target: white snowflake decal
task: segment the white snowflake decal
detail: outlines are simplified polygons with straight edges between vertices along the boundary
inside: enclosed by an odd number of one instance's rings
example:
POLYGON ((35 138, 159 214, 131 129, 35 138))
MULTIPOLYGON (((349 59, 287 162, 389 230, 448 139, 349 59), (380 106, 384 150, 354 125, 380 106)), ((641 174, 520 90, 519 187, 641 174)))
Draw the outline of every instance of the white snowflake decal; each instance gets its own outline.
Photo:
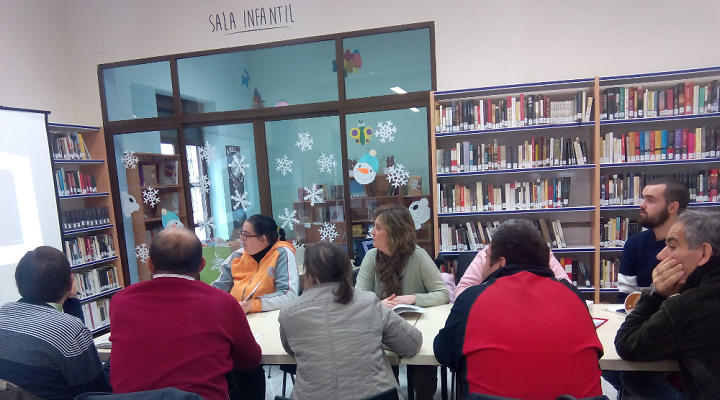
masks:
POLYGON ((200 189, 201 192, 206 194, 210 192, 210 187, 211 183, 207 175, 202 175, 199 180, 193 183, 193 186, 200 189))
POLYGON ((297 224, 301 222, 294 217, 297 213, 297 210, 293 210, 292 213, 286 207, 284 210, 284 214, 278 217, 282 222, 281 226, 284 230, 286 228, 290 230, 294 230, 294 224, 297 224))
POLYGON ((309 137, 309 132, 304 132, 306 133, 298 133, 298 141, 296 142, 296 146, 300 148, 302 152, 310 150, 312 150, 313 143, 313 139, 309 137))
POLYGON ((217 255, 218 254, 215 254, 211 264, 213 264, 211 270, 221 272, 221 268, 225 260, 217 255))
POLYGON ((237 210, 239 208, 237 207, 242 207, 243 210, 247 210, 247 207, 251 205, 251 203, 247 198, 248 193, 245 190, 242 195, 239 193, 237 189, 235 189, 235 194, 230 197, 234 201, 233 206, 233 210, 237 210))
POLYGON ((292 243, 295 248, 298 249, 303 249, 305 248, 305 244, 301 243, 294 239, 292 243))
POLYGON ((320 228, 319 232, 321 236, 321 241, 327 241, 332 242, 335 238, 339 236, 335 226, 337 225, 325 222, 322 228, 320 228))
POLYGON ((148 258, 149 258, 149 250, 146 245, 147 244, 143 243, 141 244, 136 246, 135 251, 136 258, 140 259, 141 263, 146 263, 148 258))
POLYGON ((313 183, 311 188, 305 187, 304 188, 306 195, 304 196, 304 200, 309 200, 312 207, 317 203, 324 203, 325 201, 323 198, 323 189, 317 187, 317 184, 313 183))
POLYGON ((290 160, 287 156, 285 154, 283 158, 277 158, 276 161, 276 165, 277 165, 276 169, 277 171, 281 171, 283 176, 285 176, 288 172, 292 172, 292 168, 293 160, 290 160))
POLYGON ((204 147, 199 148, 199 153, 201 161, 202 160, 210 161, 215 158, 216 150, 215 146, 211 145, 207 140, 204 147))
POLYGON ((396 188, 400 186, 406 185, 409 177, 409 172, 405 170, 403 164, 395 164, 395 166, 388 168, 387 180, 396 188))
POLYGON ((240 157, 239 158, 237 154, 233 154, 233 161, 229 164, 232 169, 232 173, 237 177, 241 175, 245 175, 246 171, 250 164, 245 163, 245 156, 240 157))
POLYGON ((139 158, 133 154, 135 154, 135 152, 131 150, 128 151, 124 151, 121 160, 123 163, 126 169, 130 168, 134 169, 138 166, 139 158))
POLYGON ((149 186, 144 190, 142 191, 143 197, 143 202, 151 207, 153 207, 160 202, 158 195, 159 191, 156 189, 149 186))
POLYGON ((395 139, 393 135, 397 132, 397 128, 393 125, 392 121, 385 121, 387 122, 384 126, 382 122, 378 122, 378 129, 373 134, 378 138, 381 143, 385 143, 386 140, 391 142, 395 139))
POLYGON ((198 221, 197 225, 207 231, 208 229, 210 232, 210 236, 214 230, 216 226, 214 223, 214 217, 207 217, 207 215, 205 215, 205 217, 203 221, 198 221))
POLYGON ((317 161, 319 168, 320 173, 325 172, 332 173, 332 170, 338 165, 334 159, 334 155, 329 153, 329 156, 324 153, 322 153, 320 158, 317 161))

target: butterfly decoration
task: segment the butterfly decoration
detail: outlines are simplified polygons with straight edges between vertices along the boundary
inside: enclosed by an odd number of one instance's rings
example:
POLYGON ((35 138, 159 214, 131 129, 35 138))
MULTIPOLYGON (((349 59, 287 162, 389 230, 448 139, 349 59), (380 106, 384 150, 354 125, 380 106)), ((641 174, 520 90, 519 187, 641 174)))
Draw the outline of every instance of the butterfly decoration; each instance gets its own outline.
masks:
POLYGON ((255 109, 259 109, 264 108, 265 100, 262 100, 261 96, 257 89, 258 88, 255 88, 252 103, 252 108, 255 109))
POLYGON ((241 82, 241 87, 244 86, 246 86, 247 90, 249 90, 249 83, 250 75, 248 71, 244 67, 244 75, 241 76, 242 81, 241 82))
POLYGON ((364 145, 370 142, 370 138, 373 134, 373 129, 369 126, 365 126, 365 124, 362 120, 358 122, 358 127, 351 128, 350 135, 356 142, 356 144, 364 145))

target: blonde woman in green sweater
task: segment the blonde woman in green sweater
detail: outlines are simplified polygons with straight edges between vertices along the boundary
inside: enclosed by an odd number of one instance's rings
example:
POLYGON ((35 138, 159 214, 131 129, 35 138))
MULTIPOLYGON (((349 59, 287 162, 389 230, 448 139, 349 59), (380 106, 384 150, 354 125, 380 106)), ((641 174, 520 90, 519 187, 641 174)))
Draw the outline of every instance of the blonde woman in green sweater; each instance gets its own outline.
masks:
MULTIPOLYGON (((380 208, 376 216, 373 232, 373 243, 375 248, 369 251, 364 258, 357 277, 356 288, 374 292, 382 301, 383 305, 391 308, 399 304, 414 304, 424 307, 434 306, 449 303, 449 294, 436 265, 426 251, 415 244, 415 225, 408 209, 398 204, 380 208)), ((437 387, 437 367, 409 367, 408 373, 412 375, 418 400, 432 399, 437 387)))

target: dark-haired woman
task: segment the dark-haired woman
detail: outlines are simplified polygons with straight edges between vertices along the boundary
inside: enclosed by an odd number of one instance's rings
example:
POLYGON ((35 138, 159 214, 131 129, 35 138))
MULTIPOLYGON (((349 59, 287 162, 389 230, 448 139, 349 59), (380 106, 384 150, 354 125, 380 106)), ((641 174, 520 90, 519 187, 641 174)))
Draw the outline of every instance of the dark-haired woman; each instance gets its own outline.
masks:
POLYGON ((238 300, 246 313, 268 311, 278 309, 288 304, 298 296, 299 284, 298 269, 295 258, 295 248, 285 240, 285 234, 282 228, 278 227, 274 219, 264 215, 257 214, 248 218, 244 223, 240 238, 243 244, 243 248, 236 251, 222 264, 220 277, 212 285, 228 292, 238 300))
POLYGON ((304 292, 294 304, 281 310, 279 318, 281 339, 284 349, 296 358, 298 371, 291 399, 363 399, 391 390, 398 390, 398 396, 402 398, 387 357, 382 348, 383 344, 402 357, 416 355, 422 344, 422 334, 414 327, 381 303, 375 294, 353 289, 351 281, 352 267, 347 253, 337 246, 329 243, 320 243, 307 249, 304 261, 304 292))
MULTIPOLYGON (((356 288, 374 292, 382 301, 385 306, 391 308, 399 304, 414 304, 424 307, 434 306, 449 303, 449 292, 436 265, 427 252, 415 244, 415 227, 414 222, 408 209, 399 205, 381 207, 376 216, 373 232, 373 243, 375 248, 369 251, 363 259, 357 279, 356 288)), ((437 367, 413 367, 409 366, 408 373, 412 375, 418 400, 432 399, 437 387, 437 367)))

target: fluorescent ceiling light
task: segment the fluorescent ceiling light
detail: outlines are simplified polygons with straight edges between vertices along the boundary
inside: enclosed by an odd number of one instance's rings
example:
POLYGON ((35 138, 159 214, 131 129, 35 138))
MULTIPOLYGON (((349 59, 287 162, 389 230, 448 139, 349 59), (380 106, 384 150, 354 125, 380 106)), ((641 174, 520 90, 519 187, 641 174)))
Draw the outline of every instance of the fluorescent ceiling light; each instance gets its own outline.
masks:
POLYGON ((410 110, 414 112, 419 112, 419 109, 415 107, 411 107, 410 110))
POLYGON ((397 86, 395 87, 390 88, 392 91, 398 94, 403 94, 408 93, 405 90, 397 86))

